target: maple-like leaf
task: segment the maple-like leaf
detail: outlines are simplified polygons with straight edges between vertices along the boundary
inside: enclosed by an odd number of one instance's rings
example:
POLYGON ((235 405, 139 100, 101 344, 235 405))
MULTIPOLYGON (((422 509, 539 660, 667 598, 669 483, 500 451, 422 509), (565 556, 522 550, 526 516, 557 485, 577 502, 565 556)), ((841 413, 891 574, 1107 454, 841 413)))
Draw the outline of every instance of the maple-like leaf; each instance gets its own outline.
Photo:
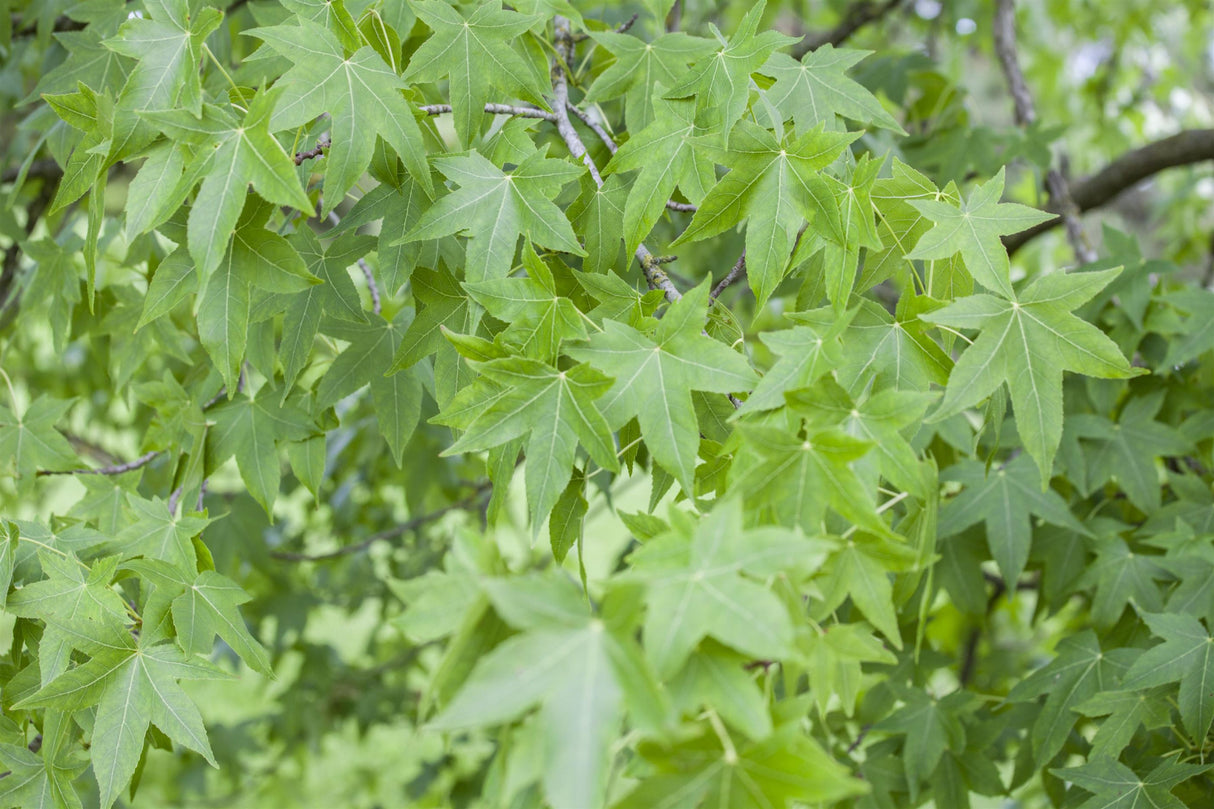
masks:
POLYGON ((1163 639, 1163 643, 1144 652, 1137 658, 1126 673, 1121 685, 1125 689, 1139 689, 1180 681, 1178 702, 1181 720, 1193 739, 1205 739, 1214 720, 1214 697, 1209 684, 1214 681, 1214 641, 1207 630, 1195 617, 1185 614, 1143 614, 1143 619, 1155 635, 1163 639))
POLYGON ((401 92, 407 85, 368 44, 347 57, 337 37, 319 25, 300 19, 297 24, 255 29, 252 33, 296 65, 275 84, 281 89, 270 123, 273 131, 302 126, 322 114, 329 114, 330 147, 325 151, 325 173, 322 216, 337 206, 366 170, 372 158, 377 135, 399 155, 411 175, 430 195, 432 185, 419 126, 401 92))
POLYGON ((1160 507, 1161 497, 1156 459, 1162 456, 1179 456, 1189 450, 1190 444, 1176 428, 1156 421, 1155 417, 1163 403, 1164 391, 1154 394, 1132 398, 1127 403, 1116 422, 1094 414, 1075 414, 1068 419, 1066 427, 1090 447, 1086 466, 1090 472, 1087 482, 1089 491, 1111 480, 1116 481, 1124 490, 1130 501, 1145 513, 1152 513, 1160 507))
POLYGON ((405 242, 428 239, 469 231, 465 279, 472 282, 503 278, 509 274, 519 236, 524 235, 533 244, 585 256, 563 211, 550 201, 565 184, 577 178, 583 170, 566 161, 546 158, 546 148, 534 152, 518 166, 505 172, 476 152, 435 159, 434 164, 447 178, 461 186, 458 190, 440 199, 424 212, 417 224, 401 241, 405 242))
POLYGON ((1034 759, 1040 767, 1052 759, 1062 748, 1079 718, 1073 708, 1111 685, 1139 652, 1126 649, 1103 651, 1094 633, 1089 630, 1062 639, 1058 644, 1056 657, 1014 686, 1007 698, 1009 702, 1019 702, 1033 699, 1043 694, 1046 698, 1034 722, 1030 737, 1032 741, 1034 759))
POLYGON ((516 50, 513 41, 534 26, 540 18, 502 9, 501 0, 480 3, 469 14, 438 0, 410 0, 409 4, 421 21, 431 28, 432 34, 413 55, 403 77, 407 81, 438 81, 448 75, 456 132, 464 146, 470 147, 479 136, 485 103, 490 100, 490 89, 496 89, 507 96, 516 95, 545 107, 544 95, 551 92, 546 70, 540 69, 516 50))
POLYGON ((681 81, 667 91, 666 98, 684 98, 695 96, 697 103, 697 112, 707 118, 706 125, 720 134, 722 141, 728 136, 734 125, 744 114, 752 81, 751 74, 759 69, 776 48, 795 42, 796 38, 773 31, 757 32, 767 2, 762 0, 752 7, 727 41, 709 24, 723 44, 712 55, 706 56, 695 63, 681 81))
POLYGON ((1055 215, 1021 205, 998 202, 1004 188, 1004 168, 993 179, 977 186, 959 206, 932 199, 911 199, 906 201, 924 216, 935 223, 935 227, 922 236, 907 257, 921 259, 946 259, 959 252, 973 278, 988 289, 1010 299, 1014 298, 1010 280, 1010 265, 1007 253, 1000 240, 1000 236, 1020 232, 1050 219, 1055 215))
MULTIPOLYGON (((610 379, 582 364, 563 372, 539 361, 521 358, 505 358, 482 363, 471 363, 478 373, 500 386, 487 389, 474 407, 482 408, 470 422, 454 421, 447 411, 437 420, 466 430, 457 441, 444 451, 444 455, 484 450, 530 434, 526 447, 526 483, 533 531, 537 532, 570 480, 572 467, 579 444, 599 466, 612 470, 619 469, 610 430, 595 401, 612 386, 610 379)), ((456 399, 456 407, 463 408, 463 400, 456 399)))
POLYGON ((176 646, 169 644, 139 645, 129 636, 126 648, 99 652, 88 661, 66 672, 20 703, 23 708, 41 707, 75 710, 97 705, 90 751, 103 809, 110 808, 135 773, 149 726, 153 724, 175 742, 203 755, 212 766, 217 766, 200 713, 194 703, 177 682, 181 679, 215 679, 229 676, 214 665, 201 660, 187 658, 176 646))
POLYGON ((655 119, 655 106, 661 105, 661 99, 656 99, 651 95, 654 85, 669 87, 676 83, 688 64, 706 56, 714 51, 713 43, 709 40, 679 32, 665 33, 648 42, 630 35, 608 31, 592 32, 588 34, 593 41, 615 56, 615 62, 597 76, 587 91, 585 102, 594 103, 623 96, 625 100, 625 122, 629 132, 639 133, 655 119))
POLYGON ((714 163, 705 144, 699 138, 707 131, 696 124, 695 101, 688 99, 665 99, 658 97, 654 99, 654 112, 652 121, 621 146, 604 169, 605 176, 620 172, 639 171, 630 183, 623 212, 623 233, 627 248, 630 253, 650 232, 665 210, 667 202, 678 188, 692 203, 699 203, 715 181, 714 163))
POLYGON ((19 415, 0 405, 0 458, 6 458, 1 468, 12 469, 23 484, 32 484, 37 469, 58 470, 69 468, 78 463, 75 453, 67 439, 53 427, 72 406, 73 402, 53 399, 43 394, 36 399, 19 415))
POLYGON ((768 91, 768 98, 784 116, 793 118, 798 132, 804 132, 822 123, 832 128, 836 115, 862 123, 871 123, 904 135, 904 130, 868 89, 846 76, 844 72, 870 55, 871 51, 834 48, 829 42, 806 53, 799 62, 784 53, 773 53, 759 71, 776 79, 775 83, 768 91))
POLYGON ((1051 489, 1042 488, 1038 471, 1027 456, 1022 455, 989 474, 984 464, 976 461, 967 462, 943 473, 945 478, 963 483, 966 488, 942 508, 938 528, 940 537, 952 536, 979 521, 984 521, 989 549, 1011 593, 1029 558, 1032 535, 1031 515, 1035 515, 1052 524, 1090 536, 1091 532, 1073 516, 1062 497, 1051 489))
POLYGON ((155 110, 187 109, 195 116, 201 115, 202 99, 199 65, 204 39, 218 27, 224 15, 217 8, 205 7, 192 12, 188 0, 150 0, 145 4, 150 17, 133 17, 123 24, 116 36, 105 41, 105 46, 115 52, 137 60, 118 99, 120 107, 140 113, 155 110))
POLYGON ((824 375, 836 369, 843 359, 843 347, 840 337, 846 330, 852 319, 853 312, 837 318, 830 318, 825 322, 811 321, 811 325, 798 325, 786 330, 763 332, 759 339, 779 357, 755 387, 751 394, 738 410, 737 415, 784 407, 786 392, 810 386, 824 375))
POLYGON ((201 184, 190 209, 187 246, 201 276, 205 278, 218 266, 246 202, 249 183, 268 202, 307 211, 312 210, 312 203, 300 184, 293 159, 269 132, 271 110, 279 91, 273 90, 258 92, 241 121, 226 109, 207 104, 200 119, 184 110, 148 113, 144 117, 170 136, 195 146, 195 155, 185 169, 186 182, 192 184, 201 178, 201 184))
POLYGON ((125 526, 115 539, 115 543, 125 555, 141 555, 148 558, 161 559, 189 571, 197 568, 197 554, 192 540, 212 521, 201 514, 186 514, 179 517, 172 513, 165 502, 158 498, 146 499, 132 493, 126 497, 127 506, 133 518, 128 517, 125 526))
POLYGON ((766 739, 723 749, 719 737, 710 731, 669 746, 656 743, 642 744, 640 756, 657 771, 614 805, 612 809, 684 809, 691 806, 726 807, 733 809, 763 809, 801 805, 833 805, 869 791, 867 786, 827 753, 815 740, 799 731, 793 723, 785 723, 766 739))
POLYGON ((585 316, 570 299, 558 293, 551 269, 528 248, 524 248, 524 263, 529 277, 489 280, 464 286, 474 300, 484 306, 489 314, 510 325, 501 333, 501 339, 527 357, 546 362, 555 362, 561 342, 567 340, 586 339, 585 316))
POLYGON ((1092 759, 1080 766, 1051 770, 1054 775, 1093 793, 1093 797, 1079 805, 1077 809, 1136 809, 1149 806, 1153 809, 1186 809, 1186 804, 1172 795, 1172 789, 1179 784, 1209 769, 1210 765, 1177 762, 1173 759, 1165 759, 1145 776, 1139 775, 1113 757, 1092 759))
POLYGON ((1062 433, 1062 375, 1065 370, 1101 378, 1128 378, 1146 371, 1131 367, 1114 343, 1096 327, 1073 315, 1071 311, 1092 297, 1120 272, 1115 269, 1098 272, 1066 274, 1059 272, 1039 277, 1022 294, 1004 299, 984 294, 963 298, 940 310, 919 316, 925 321, 950 327, 979 330, 979 337, 966 349, 951 371, 943 400, 931 418, 938 421, 979 403, 1006 382, 1015 412, 1018 432, 1025 449, 1041 469, 1043 486, 1048 481, 1062 433))
POLYGON ((733 128, 729 151, 721 158, 731 169, 705 196, 688 227, 671 246, 714 236, 746 219, 746 254, 748 281, 762 305, 782 279, 801 224, 808 219, 820 233, 842 240, 843 236, 831 187, 818 174, 835 159, 857 135, 816 130, 782 143, 770 132, 746 121, 733 128))
POLYGON ((708 283, 704 281, 668 309, 651 336, 614 320, 605 322, 603 331, 592 335, 587 345, 568 348, 567 353, 614 377, 615 382, 598 404, 613 430, 636 417, 652 456, 678 480, 687 492, 693 491, 695 461, 699 443, 699 426, 690 391, 729 393, 748 389, 757 379, 746 359, 723 344, 701 334, 707 309, 708 283))
POLYGON ((626 578, 644 582, 646 611, 641 641, 659 676, 668 677, 676 673, 703 638, 710 637, 750 658, 773 659, 791 654, 794 632, 788 610, 778 597, 751 577, 768 574, 772 568, 816 549, 803 535, 779 529, 744 530, 740 506, 735 498, 719 506, 699 522, 691 539, 676 533, 652 540, 630 557, 631 571, 626 578))

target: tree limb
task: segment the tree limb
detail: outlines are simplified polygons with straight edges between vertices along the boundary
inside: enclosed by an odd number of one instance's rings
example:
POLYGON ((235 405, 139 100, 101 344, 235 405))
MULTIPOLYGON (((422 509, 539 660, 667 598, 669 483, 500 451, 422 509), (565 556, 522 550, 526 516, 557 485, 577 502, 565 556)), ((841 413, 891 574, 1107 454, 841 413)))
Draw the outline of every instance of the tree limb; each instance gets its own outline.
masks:
POLYGON ((886 0, 879 2, 872 0, 855 0, 844 13, 843 18, 835 27, 825 32, 809 33, 792 49, 792 56, 799 60, 806 54, 826 44, 838 46, 848 39, 858 30, 867 25, 880 20, 903 4, 904 0, 886 0))
MULTIPOLYGON (((494 103, 485 103, 484 112, 489 114, 515 116, 529 118, 534 118, 556 123, 557 115, 535 107, 494 103)), ((450 113, 454 110, 450 104, 432 104, 430 105, 420 105, 418 109, 430 116, 450 113)))
MULTIPOLYGON (((585 164, 597 186, 603 187, 603 179, 569 117, 568 83, 564 65, 571 62, 574 45, 569 19, 558 15, 554 19, 554 43, 557 53, 552 63, 552 76, 554 91, 556 122, 558 131, 574 158, 585 164)), ((650 287, 662 289, 668 302, 672 303, 682 298, 682 294, 660 267, 661 262, 642 244, 636 248, 635 254, 650 287)))
MULTIPOLYGON (((993 27, 994 48, 1013 100, 1014 116, 1017 126, 1026 127, 1035 122, 1037 118, 1033 98, 1019 64, 1017 51, 1014 15, 1014 0, 996 0, 993 27)), ((1060 171, 1052 167, 1047 170, 1045 182, 1052 205, 1057 208, 1066 227, 1068 239, 1078 260, 1083 264, 1091 263, 1097 259, 1097 254, 1088 241, 1079 218, 1080 212, 1073 199, 1066 179, 1060 171)))
MULTIPOLYGON (((1102 207, 1136 184, 1164 170, 1214 159, 1214 129, 1183 130, 1174 135, 1132 150, 1118 157, 1094 175, 1070 185, 1072 199, 1081 213, 1102 207)), ((1063 223, 1062 217, 1058 216, 1024 232, 1004 237, 1003 242, 1009 253, 1013 253, 1033 239, 1063 223)), ((1046 209, 1057 214, 1059 210, 1052 204, 1046 209)))

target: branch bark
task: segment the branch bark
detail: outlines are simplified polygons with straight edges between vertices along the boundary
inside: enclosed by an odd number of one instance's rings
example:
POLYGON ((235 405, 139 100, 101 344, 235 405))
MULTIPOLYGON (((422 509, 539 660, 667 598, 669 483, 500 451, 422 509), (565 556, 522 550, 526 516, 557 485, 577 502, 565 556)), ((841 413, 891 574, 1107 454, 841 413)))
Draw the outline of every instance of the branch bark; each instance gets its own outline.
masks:
MULTIPOLYGON (((1183 130, 1174 135, 1132 150, 1118 157, 1094 175, 1071 184, 1070 188, 1072 199, 1081 213, 1102 207, 1136 184, 1164 170, 1214 159, 1214 129, 1183 130)), ((1058 216, 1024 232, 1004 237, 1004 244, 1010 255, 1041 234, 1049 231, 1063 223, 1062 217, 1058 216)), ((1046 210, 1060 213, 1052 203, 1046 210)))
MULTIPOLYGON (((1033 98, 1019 64, 1016 43, 1014 12, 1014 0, 996 0, 993 28, 994 48, 1013 100, 1014 118, 1019 126, 1026 127, 1035 122, 1037 117, 1033 98)), ((1046 174, 1045 183, 1052 206, 1056 207, 1066 227, 1068 239, 1077 258, 1082 265, 1097 260, 1097 254, 1088 241, 1079 218, 1080 212, 1073 198, 1067 180, 1057 168, 1050 167, 1046 174)))
MULTIPOLYGON (((568 18, 557 15, 554 19, 554 44, 558 55, 553 59, 551 68, 555 102, 554 107, 558 131, 574 158, 585 164, 597 186, 603 187, 603 179, 569 117, 568 82, 564 66, 572 61, 574 43, 568 18)), ((651 253, 645 245, 641 244, 636 248, 635 255, 650 286, 662 290, 668 302, 672 303, 683 298, 681 293, 661 268, 659 259, 651 253)))
POLYGON ((809 33, 792 49, 792 56, 799 60, 806 54, 826 44, 837 46, 843 43, 861 28, 882 19, 903 4, 904 0, 886 0, 879 2, 872 0, 856 0, 845 12, 842 20, 833 28, 825 32, 809 33))

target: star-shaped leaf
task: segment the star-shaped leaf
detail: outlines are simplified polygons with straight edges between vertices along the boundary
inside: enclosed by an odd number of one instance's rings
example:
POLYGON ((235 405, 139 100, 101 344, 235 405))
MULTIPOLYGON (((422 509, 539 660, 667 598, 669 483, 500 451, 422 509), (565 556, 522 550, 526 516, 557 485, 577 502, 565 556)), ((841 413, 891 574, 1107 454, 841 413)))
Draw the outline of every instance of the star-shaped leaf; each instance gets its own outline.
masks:
POLYGON ((699 444, 699 427, 691 396, 693 390, 717 393, 744 391, 754 384, 757 377, 744 357, 721 343, 701 334, 707 311, 708 285, 706 280, 669 308, 651 337, 616 321, 606 321, 603 332, 592 335, 587 345, 568 348, 568 354, 614 377, 615 383, 598 404, 613 430, 637 417, 647 446, 657 462, 674 475, 687 492, 693 491, 694 472, 699 444))
POLYGON ((0 458, 5 458, 2 469, 12 469, 24 484, 32 485, 37 469, 56 470, 67 469, 79 463, 70 443, 53 427, 69 410, 74 402, 52 399, 44 394, 38 397, 19 415, 0 405, 0 458))
POLYGON ((720 135, 722 142, 745 111, 751 84, 751 74, 759 69, 776 48, 795 42, 795 38, 771 30, 756 34, 767 3, 763 0, 751 8, 727 42, 721 37, 723 43, 714 54, 705 57, 695 63, 685 77, 666 93, 666 98, 679 98, 696 97, 698 112, 710 119, 706 124, 720 135))
POLYGON ((978 329, 981 335, 966 349, 950 374, 943 401, 931 418, 939 421, 981 401, 1006 382, 1015 411, 1017 428, 1024 447, 1042 472, 1042 482, 1048 481, 1062 432, 1062 375, 1065 370, 1101 378, 1127 378, 1146 371, 1131 367, 1114 343, 1094 326, 1070 313, 1116 277, 1118 269, 1097 272, 1066 274, 1058 272, 1039 277, 1018 297, 1004 299, 982 293, 958 300, 943 309, 919 316, 928 322, 956 328, 978 329))
POLYGON ((715 167, 706 145, 697 137, 705 134, 705 130, 696 124, 695 101, 690 99, 671 100, 655 97, 653 120, 622 145, 603 170, 605 175, 639 170, 628 189, 623 215, 623 232, 627 248, 630 253, 650 232, 665 210, 666 204, 678 187, 692 203, 699 203, 715 180, 715 167))
POLYGON ((453 423, 446 410, 438 421, 466 429, 456 443, 444 451, 444 456, 488 449, 530 433, 526 449, 526 483, 533 531, 537 532, 569 482, 577 448, 581 445, 597 464, 611 470, 619 469, 610 429, 595 402, 611 385, 611 380, 583 364, 562 372, 542 362, 520 358, 505 358, 482 363, 471 363, 476 372, 501 387, 487 390, 484 400, 489 403, 469 424, 453 423))
POLYGON ((186 168, 186 178, 203 180, 190 208, 187 245, 202 277, 207 277, 218 266, 246 202, 249 183, 266 201, 306 211, 312 210, 312 203, 300 184, 293 159, 269 133, 270 112, 279 92, 276 88, 256 94, 242 121, 226 109, 205 104, 200 120, 184 110, 150 113, 143 116, 171 137, 196 146, 195 156, 186 168))
POLYGON ((611 32, 588 32, 593 41, 615 56, 615 62, 595 78, 587 92, 585 102, 593 103, 625 96, 625 122, 629 132, 640 133, 654 118, 657 101, 650 95, 655 85, 670 87, 680 78, 688 64, 706 56, 714 51, 712 41, 678 32, 664 33, 648 42, 630 35, 611 32))
POLYGON ((187 109, 196 117, 201 114, 202 98, 199 64, 202 57, 203 41, 220 23, 224 15, 216 8, 204 7, 192 15, 188 0, 148 0, 145 6, 150 16, 133 17, 123 24, 117 35, 103 43, 111 50, 137 60, 118 99, 119 107, 139 113, 154 110, 187 109))
POLYGON ((178 517, 169 511, 168 505, 159 498, 147 499, 129 493, 127 500, 129 512, 133 517, 115 539, 116 545, 127 556, 141 555, 147 558, 160 559, 190 571, 196 570, 197 554, 192 540, 212 521, 201 514, 188 514, 178 517))
POLYGON ((563 211, 550 201, 564 185, 577 178, 583 170, 566 161, 546 158, 544 149, 535 152, 515 168, 506 173, 475 151, 459 156, 436 158, 435 165, 447 178, 461 186, 458 190, 440 199, 424 212, 417 224, 402 240, 406 242, 434 238, 464 232, 469 233, 465 279, 472 282, 504 278, 509 274, 519 236, 524 234, 531 244, 585 256, 563 211))
POLYGON ((760 72, 777 80, 768 91, 768 98, 784 116, 793 118, 798 132, 804 132, 822 123, 833 128, 835 115, 863 123, 869 123, 905 135, 904 130, 869 90, 845 75, 846 71, 869 55, 872 51, 837 49, 829 43, 806 53, 799 63, 785 53, 773 53, 760 72))
POLYGON ((463 285, 475 301, 485 307, 489 314, 510 325, 501 334, 501 339, 525 356, 545 362, 555 361, 562 340, 586 339, 585 317, 570 299, 558 294, 552 270, 527 246, 524 250, 524 261, 529 277, 492 280, 463 285))
POLYGON ((1067 420, 1066 429, 1071 430, 1091 448, 1087 458, 1087 467, 1090 472, 1087 482, 1089 491, 1114 479, 1124 490, 1130 501, 1144 512, 1150 513, 1160 508, 1161 496, 1156 459, 1162 456, 1179 456, 1189 450, 1189 443, 1177 429, 1153 419, 1163 404, 1164 394, 1160 393, 1132 398, 1126 404, 1117 422, 1094 414, 1076 414, 1067 420))
POLYGON ((908 258, 927 259, 946 259, 959 252, 974 279, 988 289, 1010 299, 1014 298, 1010 280, 1010 266, 1007 252, 1000 241, 999 236, 1020 232, 1050 219, 1055 215, 1021 205, 998 202, 1004 188, 1004 168, 986 183, 976 186, 968 198, 958 206, 935 200, 908 200, 909 204, 934 223, 935 227, 921 237, 908 258))
POLYGON ((1054 490, 1041 487, 1038 471, 1026 456, 1021 455, 989 474, 982 462, 970 461, 946 471, 945 478, 963 483, 967 487, 941 509, 938 530, 940 537, 952 536, 981 520, 985 522, 988 547, 1011 593, 1028 560, 1032 537, 1031 515, 1035 515, 1048 522, 1091 536, 1090 531, 1072 515, 1064 500, 1054 490))
POLYGON ((140 646, 130 636, 127 648, 99 653, 88 661, 66 672, 20 703, 25 708, 44 707, 78 710, 93 705, 97 705, 90 751, 94 771, 101 793, 101 808, 109 809, 133 776, 141 755, 149 725, 153 724, 175 742, 203 755, 211 765, 217 767, 200 713, 194 703, 177 682, 182 679, 215 679, 227 676, 222 670, 204 661, 188 658, 175 646, 168 644, 140 646))
POLYGON ((400 156, 411 175, 429 194, 433 191, 420 129, 401 92, 407 85, 368 44, 347 58, 340 42, 329 30, 300 18, 296 24, 256 29, 252 33, 295 64, 275 85, 282 88, 270 122, 273 131, 297 128, 326 113, 330 116, 330 147, 325 152, 325 173, 322 217, 339 204, 369 166, 378 135, 400 156))
POLYGON ((1153 809, 1186 809, 1186 805, 1172 794, 1172 789, 1179 784, 1209 769, 1209 765, 1182 763, 1166 759, 1145 776, 1140 776, 1113 757, 1092 759, 1081 766, 1052 770, 1053 774, 1095 794, 1089 800, 1079 805, 1077 809, 1136 809, 1149 806, 1153 809))
POLYGON ((714 236, 746 219, 746 258, 749 283, 762 305, 781 281, 802 222, 813 219, 815 228, 838 239, 843 237, 831 188, 819 175, 820 170, 834 161, 857 135, 850 133, 829 133, 819 129, 782 143, 770 132, 746 121, 734 127, 729 150, 722 158, 731 169, 705 196, 688 227, 671 246, 714 236))
POLYGON ((1182 722, 1193 739, 1205 739, 1214 720, 1214 693, 1209 685, 1214 679, 1214 640, 1197 618, 1186 614, 1158 613, 1141 616, 1154 634, 1165 642, 1142 653, 1131 666, 1121 684, 1123 689, 1140 689, 1179 681, 1179 708, 1182 722))
POLYGON ((784 407, 786 392, 811 385, 824 375, 836 369, 843 359, 843 346, 840 340, 855 314, 855 310, 836 318, 829 316, 823 322, 811 325, 799 325, 787 330, 763 332, 759 339, 779 357, 755 387, 752 393, 738 410, 737 415, 784 407))
POLYGON ((403 77, 407 81, 436 82, 448 75, 456 131, 464 146, 471 146, 479 136, 485 103, 490 100, 490 90, 495 88, 507 96, 517 95, 544 106, 543 96, 550 91, 546 70, 539 70, 517 51, 513 41, 534 26, 539 18, 504 10, 500 0, 479 3, 468 15, 440 0, 410 0, 410 6, 424 23, 431 28, 432 34, 413 55, 403 77))
POLYGON ((814 549, 802 535, 778 529, 743 530, 741 507, 733 498, 703 518, 690 539, 677 533, 653 539, 630 557, 632 576, 645 583, 647 605, 642 637, 644 647, 659 676, 668 677, 677 672, 702 640, 708 636, 751 658, 779 659, 792 653, 793 625, 786 606, 777 596, 748 576, 765 575, 773 565, 814 549))

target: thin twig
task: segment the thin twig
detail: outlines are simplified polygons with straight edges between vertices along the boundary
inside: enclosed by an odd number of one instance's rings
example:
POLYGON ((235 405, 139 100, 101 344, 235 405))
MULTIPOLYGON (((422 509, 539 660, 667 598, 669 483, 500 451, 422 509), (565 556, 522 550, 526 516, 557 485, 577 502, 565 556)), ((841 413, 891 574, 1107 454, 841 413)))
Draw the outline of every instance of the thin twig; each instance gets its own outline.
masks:
MULTIPOLYGON (((602 187, 604 182, 598 169, 569 118, 568 107, 568 85, 564 65, 572 62, 574 45, 569 20, 559 15, 554 18, 554 44, 558 55, 553 60, 551 69, 555 102, 553 106, 556 113, 558 131, 573 157, 585 164, 597 186, 602 187)), ((672 303, 682 298, 682 294, 661 268, 661 262, 642 244, 636 248, 635 254, 650 287, 662 289, 668 302, 672 303)))
POLYGON ((885 2, 874 2, 874 0, 858 0, 851 4, 844 13, 841 21, 833 28, 825 32, 806 34, 802 41, 792 48, 792 56, 798 60, 807 53, 827 44, 838 46, 848 39, 858 30, 867 25, 880 20, 900 6, 905 0, 885 0, 885 2))
MULTIPOLYGON (((994 48, 1013 100, 1014 118, 1019 127, 1027 127, 1035 122, 1037 117, 1033 98, 1019 64, 1016 42, 1014 0, 996 0, 993 27, 994 48)), ((1077 258, 1083 265, 1097 260, 1097 254, 1088 241, 1079 218, 1080 211, 1071 194, 1068 183, 1061 172, 1052 167, 1047 170, 1045 184, 1053 207, 1057 208, 1065 225, 1068 239, 1077 258)))
POLYGON ((739 278, 743 276, 746 272, 745 250, 744 249, 737 261, 725 277, 714 287, 710 293, 710 301, 714 301, 731 285, 739 278))
POLYGON ((330 139, 327 135, 323 135, 312 149, 295 153, 294 158, 295 165, 298 166, 307 160, 322 156, 331 145, 330 139))
POLYGON ((493 484, 485 480, 470 495, 456 502, 406 521, 386 530, 374 534, 362 542, 342 547, 336 550, 319 554, 311 554, 281 551, 271 551, 269 557, 282 561, 297 562, 315 562, 326 561, 363 552, 377 542, 396 538, 426 525, 453 511, 468 509, 478 504, 491 489, 493 484))
MULTIPOLYGON (((619 146, 613 138, 596 118, 567 100, 567 108, 600 139, 613 156, 618 150, 619 146)), ((694 212, 698 210, 698 206, 690 203, 683 203, 668 199, 665 206, 670 210, 681 212, 694 212)))
MULTIPOLYGON (((372 271, 367 261, 363 257, 357 258, 357 263, 364 276, 372 302, 372 310, 378 316, 382 310, 382 304, 380 292, 372 271)), ((340 220, 335 211, 330 211, 328 218, 329 222, 336 228, 340 223, 340 220)))
MULTIPOLYGON (((555 123, 558 118, 555 114, 535 107, 503 104, 497 103, 485 103, 484 112, 489 114, 513 116, 540 119, 555 123)), ((426 114, 432 116, 451 113, 453 109, 451 104, 432 104, 419 106, 420 110, 426 114)))
POLYGON ((155 450, 148 452, 136 459, 123 463, 110 465, 97 468, 83 468, 68 470, 40 470, 36 471, 36 476, 71 475, 77 476, 88 475, 97 475, 110 476, 123 474, 143 467, 162 454, 164 450, 155 450))

